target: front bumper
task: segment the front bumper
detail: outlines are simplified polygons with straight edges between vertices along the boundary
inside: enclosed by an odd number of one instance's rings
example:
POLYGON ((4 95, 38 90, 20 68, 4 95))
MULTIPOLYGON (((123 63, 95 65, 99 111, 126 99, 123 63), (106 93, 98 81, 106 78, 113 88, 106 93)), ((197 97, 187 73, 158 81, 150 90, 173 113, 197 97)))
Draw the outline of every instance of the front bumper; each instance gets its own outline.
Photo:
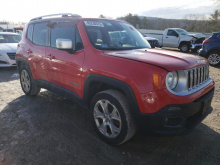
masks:
POLYGON ((16 66, 15 56, 15 52, 10 53, 0 52, 0 67, 5 67, 16 66))
POLYGON ((155 113, 151 114, 142 114, 138 116, 138 118, 137 122, 142 132, 146 133, 155 132, 153 133, 164 134, 184 134, 190 131, 205 118, 208 114, 212 112, 211 102, 214 94, 214 88, 204 95, 192 102, 185 104, 169 105, 162 108, 162 109, 155 113))
POLYGON ((191 49, 200 49, 202 46, 201 42, 200 44, 191 44, 191 49))

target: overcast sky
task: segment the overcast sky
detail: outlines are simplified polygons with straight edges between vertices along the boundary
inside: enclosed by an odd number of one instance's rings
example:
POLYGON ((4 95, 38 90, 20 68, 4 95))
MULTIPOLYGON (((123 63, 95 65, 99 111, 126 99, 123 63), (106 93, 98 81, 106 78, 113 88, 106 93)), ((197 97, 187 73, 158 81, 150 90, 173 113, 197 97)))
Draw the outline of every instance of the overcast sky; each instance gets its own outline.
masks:
POLYGON ((26 0, 1 0, 0 21, 4 20, 9 21, 20 22, 18 21, 27 22, 32 18, 44 15, 52 14, 57 13, 71 13, 78 14, 84 17, 97 17, 101 14, 113 18, 124 16, 129 13, 136 14, 143 16, 159 17, 164 18, 171 18, 176 19, 183 18, 187 14, 203 14, 208 15, 214 11, 217 7, 213 0, 148 0, 86 0, 26 0))

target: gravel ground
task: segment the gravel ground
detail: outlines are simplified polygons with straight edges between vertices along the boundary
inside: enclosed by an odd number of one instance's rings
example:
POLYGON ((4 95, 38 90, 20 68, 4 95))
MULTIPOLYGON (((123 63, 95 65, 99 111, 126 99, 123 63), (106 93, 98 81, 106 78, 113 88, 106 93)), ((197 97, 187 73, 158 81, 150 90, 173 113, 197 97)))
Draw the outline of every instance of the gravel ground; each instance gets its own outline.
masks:
POLYGON ((220 68, 210 67, 210 75, 216 81, 215 95, 212 104, 214 110, 192 133, 180 136, 159 137, 151 136, 145 136, 138 134, 127 143, 117 147, 110 146, 101 141, 95 133, 91 124, 91 120, 87 111, 78 105, 54 94, 46 90, 42 90, 40 94, 35 97, 31 97, 25 96, 21 89, 16 68, 0 68, 0 165, 34 165, 45 164, 49 165, 92 164, 120 164, 118 165, 137 164, 143 165, 148 164, 168 164, 219 165, 220 163, 220 68))

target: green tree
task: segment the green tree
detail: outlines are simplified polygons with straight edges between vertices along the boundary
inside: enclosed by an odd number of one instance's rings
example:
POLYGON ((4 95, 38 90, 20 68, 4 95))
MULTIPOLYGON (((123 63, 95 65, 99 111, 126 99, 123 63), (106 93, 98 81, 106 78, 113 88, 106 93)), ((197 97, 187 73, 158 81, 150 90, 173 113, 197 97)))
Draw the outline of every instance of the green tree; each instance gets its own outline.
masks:
POLYGON ((100 18, 107 18, 105 16, 101 14, 99 17, 100 18))
POLYGON ((213 14, 210 15, 210 21, 211 19, 210 23, 211 27, 209 28, 213 31, 219 31, 220 23, 220 11, 219 10, 215 10, 213 14))
POLYGON ((138 27, 140 23, 140 19, 138 15, 133 15, 130 13, 124 17, 124 20, 129 23, 133 25, 133 26, 138 28, 138 27))
POLYGON ((147 29, 148 25, 148 22, 146 17, 144 17, 141 22, 141 28, 143 29, 147 29))

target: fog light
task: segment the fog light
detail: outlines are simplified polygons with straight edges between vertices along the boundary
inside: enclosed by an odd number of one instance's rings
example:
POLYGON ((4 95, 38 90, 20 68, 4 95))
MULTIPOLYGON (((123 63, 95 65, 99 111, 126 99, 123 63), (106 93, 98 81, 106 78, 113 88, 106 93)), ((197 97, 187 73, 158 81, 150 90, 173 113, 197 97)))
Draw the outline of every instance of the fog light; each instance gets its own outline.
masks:
POLYGON ((165 117, 164 120, 164 126, 167 127, 181 127, 185 120, 183 117, 165 117))

